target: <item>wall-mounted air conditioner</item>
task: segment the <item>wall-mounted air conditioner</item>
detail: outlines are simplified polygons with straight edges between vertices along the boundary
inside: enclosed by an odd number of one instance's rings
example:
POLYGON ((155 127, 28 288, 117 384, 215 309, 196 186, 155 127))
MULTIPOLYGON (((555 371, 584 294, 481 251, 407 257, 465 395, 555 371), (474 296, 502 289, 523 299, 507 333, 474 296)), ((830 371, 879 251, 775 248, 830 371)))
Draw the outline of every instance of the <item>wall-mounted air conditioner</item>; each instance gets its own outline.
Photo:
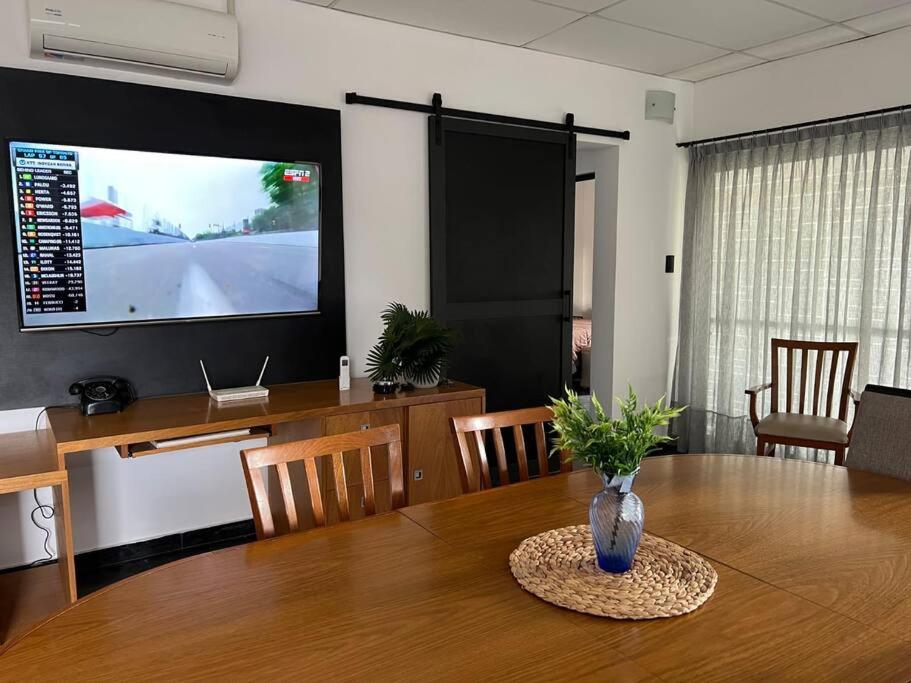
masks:
POLYGON ((168 70, 193 75, 229 80, 236 76, 239 62, 238 27, 236 17, 230 14, 159 0, 29 0, 32 57, 77 60, 84 62, 168 70))

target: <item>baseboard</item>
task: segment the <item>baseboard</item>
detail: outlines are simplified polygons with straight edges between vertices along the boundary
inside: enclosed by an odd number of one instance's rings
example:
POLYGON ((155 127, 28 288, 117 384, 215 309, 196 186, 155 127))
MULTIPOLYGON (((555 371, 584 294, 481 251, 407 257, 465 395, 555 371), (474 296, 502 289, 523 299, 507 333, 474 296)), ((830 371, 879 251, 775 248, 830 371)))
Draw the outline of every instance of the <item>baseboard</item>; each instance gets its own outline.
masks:
MULTIPOLYGON (((102 576, 128 575, 179 558, 256 540, 253 519, 248 519, 164 536, 157 538, 75 554, 76 573, 80 579, 80 596, 107 583, 102 576), (84 588, 86 581, 93 586, 84 588)), ((56 563, 56 560, 40 561, 34 565, 21 565, 0 570, 0 574, 27 569, 33 566, 56 563)))
POLYGON ((80 553, 76 554, 76 564, 79 571, 107 568, 164 555, 189 551, 203 552, 223 546, 227 542, 245 542, 255 540, 254 520, 250 519, 172 534, 152 539, 80 553))

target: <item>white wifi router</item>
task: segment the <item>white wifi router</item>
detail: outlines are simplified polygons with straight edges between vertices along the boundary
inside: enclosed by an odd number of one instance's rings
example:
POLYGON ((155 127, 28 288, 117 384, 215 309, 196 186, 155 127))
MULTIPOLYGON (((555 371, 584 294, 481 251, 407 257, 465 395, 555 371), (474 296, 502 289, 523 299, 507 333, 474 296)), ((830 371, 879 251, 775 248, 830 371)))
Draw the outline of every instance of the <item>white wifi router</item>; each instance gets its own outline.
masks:
POLYGON ((269 360, 269 356, 267 356, 255 385, 234 388, 220 389, 212 389, 203 361, 200 359, 200 363, 210 397, 219 403, 226 402, 247 400, 268 398, 269 388, 260 385, 267 365, 269 360))

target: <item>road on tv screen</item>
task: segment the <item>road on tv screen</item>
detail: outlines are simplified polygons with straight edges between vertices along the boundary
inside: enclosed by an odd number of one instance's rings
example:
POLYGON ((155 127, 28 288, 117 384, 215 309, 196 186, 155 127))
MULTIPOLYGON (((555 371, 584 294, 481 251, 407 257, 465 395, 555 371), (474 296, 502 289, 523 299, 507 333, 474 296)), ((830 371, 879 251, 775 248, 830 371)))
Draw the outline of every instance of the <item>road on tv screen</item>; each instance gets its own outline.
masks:
POLYGON ((274 233, 200 241, 174 240, 160 243, 84 249, 88 313, 79 314, 42 314, 27 316, 27 324, 44 325, 83 323, 91 321, 122 322, 178 318, 299 312, 317 310, 318 260, 318 231, 274 233))

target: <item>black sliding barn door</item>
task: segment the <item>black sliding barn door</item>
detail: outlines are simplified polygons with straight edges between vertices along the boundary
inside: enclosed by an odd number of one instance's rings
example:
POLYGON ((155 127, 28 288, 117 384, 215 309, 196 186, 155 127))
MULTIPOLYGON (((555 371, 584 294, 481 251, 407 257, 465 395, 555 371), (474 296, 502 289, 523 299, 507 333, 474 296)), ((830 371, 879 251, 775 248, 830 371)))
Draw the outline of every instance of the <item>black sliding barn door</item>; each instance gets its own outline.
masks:
POLYGON ((559 396, 571 375, 571 333, 575 168, 575 136, 566 133, 432 116, 429 120, 431 278, 432 315, 461 332, 461 341, 452 358, 449 376, 487 388, 487 410, 494 411, 546 404, 549 396, 559 396))

